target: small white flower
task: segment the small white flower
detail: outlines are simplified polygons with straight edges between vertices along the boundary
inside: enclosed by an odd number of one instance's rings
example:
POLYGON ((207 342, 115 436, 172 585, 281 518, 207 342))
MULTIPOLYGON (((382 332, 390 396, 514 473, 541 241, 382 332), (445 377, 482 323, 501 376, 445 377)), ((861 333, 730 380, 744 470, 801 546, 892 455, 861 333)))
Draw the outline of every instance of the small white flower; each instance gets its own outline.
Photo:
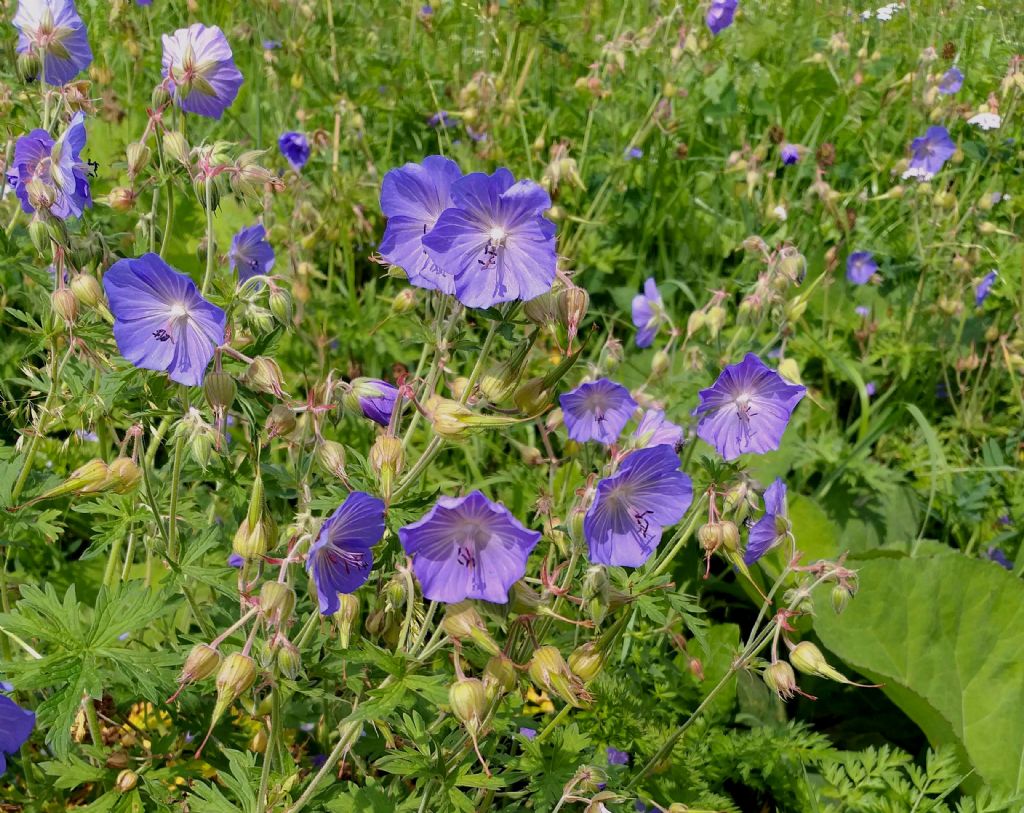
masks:
POLYGON ((979 127, 984 130, 991 130, 998 129, 1001 125, 1001 118, 998 114, 985 112, 977 114, 968 120, 968 123, 979 127))
POLYGON ((901 176, 902 179, 913 179, 921 181, 927 181, 934 177, 934 173, 928 171, 923 168, 917 167, 919 168, 908 168, 901 176))
POLYGON ((784 222, 787 220, 788 214, 787 209, 782 205, 778 205, 772 210, 775 217, 780 221, 784 222))

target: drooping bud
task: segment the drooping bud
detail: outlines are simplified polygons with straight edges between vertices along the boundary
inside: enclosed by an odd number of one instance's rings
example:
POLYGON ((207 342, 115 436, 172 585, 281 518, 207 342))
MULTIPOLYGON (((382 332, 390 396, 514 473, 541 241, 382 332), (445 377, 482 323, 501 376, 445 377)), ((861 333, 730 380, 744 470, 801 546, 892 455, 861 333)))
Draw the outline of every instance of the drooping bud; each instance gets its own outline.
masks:
POLYGON ((796 670, 806 674, 825 678, 842 683, 852 683, 845 676, 829 665, 820 650, 811 641, 801 641, 789 651, 789 661, 796 670))
POLYGON ((206 737, 196 752, 197 756, 201 753, 217 722, 234 701, 251 688, 255 682, 258 672, 255 661, 250 657, 241 653, 233 653, 225 657, 218 670, 216 680, 217 698, 206 737))
POLYGON ((178 680, 179 684, 191 684, 202 680, 214 674, 220 666, 221 658, 219 651, 204 643, 194 645, 187 657, 178 680))
POLYGON ((651 373, 655 378, 659 378, 665 374, 671 367, 671 358, 665 350, 662 349, 655 352, 651 361, 651 373))
POLYGON ((316 446, 316 460, 325 472, 344 481, 347 476, 345 467, 346 461, 345 447, 340 443, 330 440, 325 440, 316 446))
POLYGON ((203 383, 203 390, 208 404, 216 411, 225 411, 231 408, 236 396, 237 387, 233 378, 230 374, 222 370, 214 370, 206 374, 203 383))
POLYGON ((301 655, 296 646, 287 640, 282 640, 276 656, 276 663, 278 668, 283 676, 290 680, 295 680, 301 672, 301 655))
POLYGON ((610 584, 606 570, 603 566, 596 565, 588 568, 584 577, 582 591, 582 598, 588 614, 592 621, 598 625, 603 621, 608 609, 608 603, 610 584))
POLYGON ((283 326, 287 326, 291 323, 293 314, 292 307, 292 299, 290 294, 284 288, 276 287, 270 291, 268 298, 268 306, 275 319, 283 326))
POLYGON ((528 673, 535 684, 557 695, 575 708, 586 708, 592 699, 580 680, 570 669, 558 649, 553 646, 543 646, 536 650, 529 664, 528 673))
POLYGON ((570 347, 578 332, 579 326, 586 316, 589 306, 589 295, 586 289, 573 285, 559 292, 558 297, 559 314, 561 322, 567 331, 570 347))
POLYGON ((136 787, 138 782, 138 774, 134 771, 130 769, 123 769, 117 776, 115 784, 116 791, 121 794, 128 793, 136 787))
POLYGON ((517 681, 516 669, 511 660, 505 654, 500 653, 491 657, 485 666, 483 681, 490 697, 496 692, 507 693, 514 689, 517 681))
POLYGON ((790 664, 784 661, 776 661, 764 669, 762 677, 766 685, 784 701, 793 698, 797 692, 797 685, 794 671, 790 664))
POLYGON ((725 550, 732 552, 738 551, 740 544, 740 535, 736 524, 728 520, 723 520, 719 522, 721 530, 721 543, 725 550))
POLYGON ((510 591, 509 610, 514 613, 522 615, 534 614, 542 604, 542 599, 540 594, 522 580, 517 580, 512 586, 510 591))
POLYGON ((512 397, 518 386, 524 371, 529 352, 537 337, 536 331, 528 340, 519 343, 510 358, 502 364, 493 366, 481 377, 479 385, 480 391, 491 403, 502 403, 512 397))
POLYGON ((378 476, 382 493, 387 501, 390 497, 395 477, 401 472, 404 466, 404 447, 401 439, 390 435, 382 434, 377 436, 369 455, 371 464, 378 476))
POLYGON ((28 228, 32 244, 40 255, 46 255, 50 249, 50 235, 46 222, 37 215, 30 222, 28 228))
POLYGON ((129 144, 126 149, 126 153, 129 177, 133 177, 139 174, 145 167, 150 160, 151 152, 148 146, 139 142, 134 142, 129 144))
POLYGON ((154 110, 158 110, 170 104, 171 99, 169 91, 165 85, 162 83, 155 87, 151 95, 151 105, 154 110))
POLYGON ((560 314, 560 308, 557 291, 553 290, 525 302, 523 306, 523 314, 533 323, 541 327, 553 326, 558 321, 560 314))
POLYGON ((27 83, 35 81, 39 75, 40 69, 40 60, 35 48, 31 48, 18 55, 16 65, 17 75, 21 81, 27 83))
POLYGON ((80 304, 86 307, 96 307, 99 303, 103 301, 103 291, 98 281, 92 275, 84 273, 77 273, 72 278, 70 282, 70 289, 80 304))
POLYGON ((403 610, 406 604, 407 596, 407 591, 404 579, 396 573, 387 583, 383 589, 383 593, 385 600, 385 611, 399 612, 403 610))
POLYGON ((484 651, 491 655, 498 655, 502 650, 488 632, 484 620, 471 602, 464 601, 454 604, 448 605, 441 623, 441 627, 448 636, 456 640, 471 640, 475 643, 484 651))
POLYGON ((270 439, 289 434, 295 429, 297 422, 295 412, 290 408, 283 404, 276 404, 270 411, 265 423, 265 429, 270 439))
POLYGON ((251 526, 248 517, 243 518, 233 539, 232 551, 247 560, 255 559, 263 556, 276 545, 277 531, 276 523, 267 513, 251 526))
POLYGON ((285 583, 274 581, 263 582, 260 595, 260 607, 265 617, 276 626, 284 626, 290 619, 295 608, 296 599, 294 591, 285 583))
POLYGON ((584 684, 590 683, 600 672, 604 666, 607 654, 601 652, 594 641, 589 641, 576 648, 569 656, 568 664, 573 673, 581 679, 584 684))
POLYGON ((831 594, 831 604, 834 611, 837 615, 843 612, 851 599, 852 595, 849 589, 842 585, 834 585, 831 594))
POLYGON ((355 594, 341 594, 338 596, 339 602, 339 609, 334 616, 338 623, 340 641, 342 649, 349 649, 351 633, 358 620, 360 612, 360 602, 355 594))
POLYGON ((120 494, 125 494, 135 489, 141 480, 142 473, 139 467, 130 457, 123 456, 115 459, 108 467, 108 485, 113 492, 120 494))
POLYGON ((163 138, 163 147, 166 154, 184 166, 188 167, 191 163, 190 154, 190 148, 185 138, 180 132, 174 131, 167 131, 163 138))
POLYGON ((706 323, 710 337, 713 341, 716 338, 724 325, 726 318, 726 313, 725 308, 720 305, 715 305, 709 308, 705 316, 706 323))
POLYGON ((70 325, 74 323, 78 313, 78 301, 71 290, 67 288, 61 288, 52 292, 51 297, 51 303, 54 314, 60 318, 65 324, 70 325))
POLYGON ((285 398, 286 394, 282 388, 284 378, 280 367, 274 359, 263 356, 256 356, 241 377, 242 382, 248 387, 256 391, 274 395, 280 398, 285 398))
POLYGON ((401 314, 409 312, 416 305, 416 293, 414 288, 410 287, 405 287, 395 297, 392 302, 391 311, 396 314, 401 314))
POLYGON ((513 395, 513 401, 520 412, 526 415, 537 415, 551 402, 552 391, 544 386, 544 378, 537 377, 529 379, 518 386, 513 395))
POLYGON ((714 553, 723 545, 723 534, 721 524, 716 522, 710 522, 703 525, 698 529, 697 534, 698 540, 703 550, 708 554, 714 553))

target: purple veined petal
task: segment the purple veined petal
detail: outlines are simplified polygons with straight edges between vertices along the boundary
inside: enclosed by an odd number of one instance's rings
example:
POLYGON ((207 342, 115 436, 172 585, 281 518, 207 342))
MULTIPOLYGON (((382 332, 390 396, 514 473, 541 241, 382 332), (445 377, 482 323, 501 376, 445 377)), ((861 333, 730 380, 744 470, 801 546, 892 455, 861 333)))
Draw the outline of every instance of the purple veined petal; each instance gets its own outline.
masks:
POLYGON ((744 564, 753 565, 781 541, 777 529, 775 516, 771 514, 764 514, 751 528, 748 535, 748 543, 743 555, 744 564))
POLYGON ((634 434, 640 448, 647 448, 659 445, 666 445, 674 448, 683 442, 683 429, 666 418, 664 411, 656 409, 648 409, 643 414, 634 434))
POLYGON ((770 514, 784 516, 786 513, 787 488, 784 482, 781 478, 776 478, 764 493, 765 512, 770 514))
POLYGON ((501 219, 507 228, 511 230, 521 223, 532 222, 552 206, 549 193, 540 185, 530 180, 523 180, 515 183, 501 194, 499 205, 501 219))
POLYGON ((166 330, 168 321, 164 313, 134 320, 116 320, 112 329, 118 349, 122 356, 137 367, 157 371, 164 371, 170 369, 175 353, 175 345, 169 341, 153 342, 154 335, 161 330, 166 330))
POLYGON ((273 269, 276 259, 274 249, 266 239, 266 229, 261 223, 242 229, 234 235, 228 256, 230 268, 238 273, 239 281, 243 282, 253 276, 268 274, 273 269))
POLYGON ((195 327, 190 320, 183 327, 179 327, 172 335, 174 353, 168 372, 169 380, 189 386, 199 386, 202 382, 207 368, 214 354, 214 346, 202 331, 195 327))
POLYGON ((71 0, 21 0, 12 22, 19 32, 17 51, 23 53, 33 50, 42 54, 43 71, 46 82, 54 86, 62 85, 70 81, 91 64, 92 56, 88 41, 86 28, 71 0), (45 18, 53 25, 46 37, 39 31, 45 18))
POLYGON ((383 536, 385 528, 384 516, 385 510, 384 503, 379 499, 362 492, 352 492, 326 523, 326 531, 322 526, 321 533, 326 532, 327 537, 332 544, 343 544, 349 546, 357 546, 370 547, 378 543, 383 536))
POLYGON ((34 712, 21 708, 14 700, 0 693, 0 775, 4 774, 6 767, 5 755, 17 753, 20 748, 29 738, 35 725, 36 717, 34 712))
POLYGON ((461 171, 455 162, 441 156, 427 156, 421 164, 410 163, 387 172, 382 182, 380 203, 383 214, 388 218, 403 217, 423 223, 432 224, 444 210, 452 205, 451 187, 461 176, 461 171))
POLYGON ((162 35, 163 48, 162 72, 170 87, 177 103, 182 110, 216 119, 220 118, 224 110, 233 103, 244 80, 243 76, 234 64, 232 52, 220 27, 197 24, 178 30, 171 35, 162 35))
POLYGON ((610 446, 617 441, 621 433, 637 408, 637 404, 625 387, 607 379, 599 379, 592 382, 585 382, 570 392, 561 395, 559 400, 570 439, 580 442, 596 440, 610 446))
POLYGON ((509 236, 504 247, 498 247, 492 263, 482 248, 477 258, 478 270, 469 262, 469 269, 455 276, 455 291, 458 300, 468 307, 489 307, 498 303, 516 300, 528 301, 549 291, 554 281, 556 265, 556 255, 553 242, 553 227, 541 218, 534 218, 533 222, 521 222, 509 236))
POLYGON ((679 470, 679 458, 672 446, 661 445, 645 450, 638 450, 627 455, 618 471, 621 479, 629 481, 629 499, 643 506, 647 512, 645 516, 655 524, 667 527, 675 524, 682 518, 692 501, 692 484, 689 477, 679 470))
POLYGON ((429 290, 438 290, 447 294, 455 293, 455 279, 438 267, 422 245, 423 223, 407 217, 390 217, 387 223, 379 252, 384 259, 404 270, 411 284, 429 290))
POLYGON ((453 205, 463 210, 473 219, 485 224, 499 208, 501 195, 516 183, 513 175, 507 168, 500 168, 490 175, 483 173, 470 173, 458 179, 452 186, 451 190, 453 205))
POLYGON ((281 152, 292 167, 294 171, 299 172, 308 161, 311 154, 311 149, 308 139, 303 133, 295 132, 286 132, 279 137, 278 144, 281 152))

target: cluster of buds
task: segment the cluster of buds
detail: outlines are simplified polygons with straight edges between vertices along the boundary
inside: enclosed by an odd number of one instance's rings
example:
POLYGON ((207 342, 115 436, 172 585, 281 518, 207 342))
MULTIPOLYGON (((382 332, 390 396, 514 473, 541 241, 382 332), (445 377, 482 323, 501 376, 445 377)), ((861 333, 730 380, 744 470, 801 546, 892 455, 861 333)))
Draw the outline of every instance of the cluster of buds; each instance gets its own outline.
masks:
POLYGON ((572 671, 569 665, 556 647, 548 645, 536 650, 528 666, 528 673, 532 681, 542 689, 557 695, 574 708, 588 708, 593 699, 580 677, 572 671))
POLYGON ((174 433, 174 437, 187 445, 192 458, 199 466, 205 470, 209 464, 213 449, 219 446, 220 433, 210 424, 206 421, 202 413, 194 407, 190 407, 188 411, 177 423, 174 433))
POLYGON ((69 495, 86 495, 111 492, 117 494, 127 494, 136 488, 142 477, 141 469, 131 457, 121 455, 109 464, 98 458, 92 460, 74 470, 63 482, 28 501, 9 510, 14 511, 46 500, 69 495))
POLYGON ((726 321, 727 313, 723 304, 727 296, 726 292, 719 290, 713 292, 711 299, 701 308, 692 312, 687 321, 686 335, 687 341, 701 331, 706 330, 711 341, 716 340, 726 321))
POLYGON ((252 491, 248 511, 236 532, 233 541, 233 551, 247 561, 262 557, 277 544, 277 524, 266 507, 262 476, 257 472, 252 491))

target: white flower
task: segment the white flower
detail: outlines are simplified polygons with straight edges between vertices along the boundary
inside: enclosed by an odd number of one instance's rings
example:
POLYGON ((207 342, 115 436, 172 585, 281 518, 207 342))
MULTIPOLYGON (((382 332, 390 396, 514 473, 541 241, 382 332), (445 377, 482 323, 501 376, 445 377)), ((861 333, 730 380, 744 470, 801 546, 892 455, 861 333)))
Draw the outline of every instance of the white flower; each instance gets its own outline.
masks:
POLYGON ((976 125, 984 130, 989 130, 998 129, 1001 125, 1001 118, 998 114, 985 112, 977 114, 968 120, 968 124, 976 125))
POLYGON ((787 220, 788 214, 787 209, 782 205, 778 205, 772 210, 775 217, 780 221, 784 222, 787 220))
POLYGON ((908 168, 901 176, 902 179, 913 179, 921 181, 927 181, 934 177, 934 173, 930 172, 923 168, 917 167, 919 168, 908 168))

